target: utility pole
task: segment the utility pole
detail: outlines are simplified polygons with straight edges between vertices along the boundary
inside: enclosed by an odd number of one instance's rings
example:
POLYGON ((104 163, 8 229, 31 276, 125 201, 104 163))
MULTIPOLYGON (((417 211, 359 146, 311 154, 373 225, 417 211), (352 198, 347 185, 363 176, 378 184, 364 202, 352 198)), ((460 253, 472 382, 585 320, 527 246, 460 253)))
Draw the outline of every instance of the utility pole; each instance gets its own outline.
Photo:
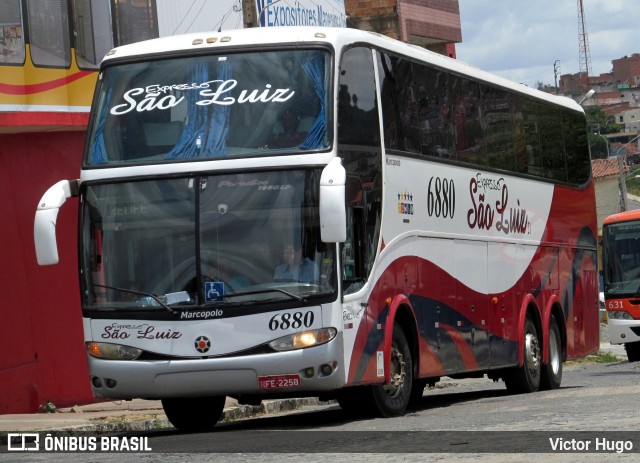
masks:
POLYGON ((554 74, 555 84, 556 94, 557 94, 559 90, 558 87, 558 82, 557 78, 559 73, 559 66, 560 60, 556 60, 554 63, 554 74))
POLYGON ((625 178, 625 168, 624 170, 625 162, 625 156, 617 156, 617 160, 619 171, 619 179, 618 177, 619 182, 620 200, 620 211, 624 211, 628 210, 627 195, 626 185, 625 178))
POLYGON ((246 28, 259 27, 258 18, 257 20, 256 1, 254 0, 242 0, 243 17, 244 27, 246 28))

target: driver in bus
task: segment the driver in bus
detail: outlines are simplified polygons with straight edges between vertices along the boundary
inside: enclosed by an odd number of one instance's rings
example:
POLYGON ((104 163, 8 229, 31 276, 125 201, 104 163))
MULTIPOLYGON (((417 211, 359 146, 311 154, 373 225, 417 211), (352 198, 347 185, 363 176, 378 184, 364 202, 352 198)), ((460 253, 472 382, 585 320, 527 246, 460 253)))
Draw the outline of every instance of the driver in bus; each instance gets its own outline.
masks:
POLYGON ((292 281, 304 283, 318 283, 319 269, 317 264, 307 257, 303 257, 301 246, 298 244, 288 243, 283 250, 283 257, 284 263, 275 267, 274 280, 279 281, 292 281))
POLYGON ((280 148, 286 148, 297 147, 304 141, 306 134, 298 131, 299 119, 297 115, 290 109, 286 109, 282 115, 280 122, 281 127, 281 131, 275 133, 269 143, 269 147, 280 148))

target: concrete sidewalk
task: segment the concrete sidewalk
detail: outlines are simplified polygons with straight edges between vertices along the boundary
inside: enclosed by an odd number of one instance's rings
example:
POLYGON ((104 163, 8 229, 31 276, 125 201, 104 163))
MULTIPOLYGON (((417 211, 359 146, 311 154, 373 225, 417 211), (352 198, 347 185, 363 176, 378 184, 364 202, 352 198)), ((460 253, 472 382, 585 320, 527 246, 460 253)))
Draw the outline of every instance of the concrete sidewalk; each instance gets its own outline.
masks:
MULTIPOLYGON (((164 414, 160 401, 136 399, 131 401, 114 401, 57 409, 55 413, 45 413, 0 415, 0 433, 14 432, 63 431, 119 432, 128 431, 143 431, 172 427, 164 414)), ((226 402, 222 422, 228 422, 246 418, 282 413, 309 406, 329 405, 327 402, 321 402, 314 398, 292 399, 264 401, 260 406, 239 405, 236 400, 228 398, 226 402)), ((600 351, 614 354, 622 360, 626 360, 626 353, 623 345, 613 345, 603 341, 600 345, 600 351)))
POLYGON ((607 352, 615 355, 620 357, 625 360, 627 359, 626 349, 625 351, 624 345, 621 344, 613 345, 607 342, 600 342, 600 352, 607 352))
MULTIPOLYGON (((59 431, 81 431, 104 432, 140 431, 173 427, 165 416, 160 401, 136 399, 129 401, 118 401, 104 402, 58 409, 53 413, 16 414, 0 415, 0 433, 12 432, 59 431)), ((298 409, 305 406, 316 406, 323 403, 314 398, 289 399, 265 401, 259 406, 239 405, 235 399, 227 398, 223 416, 220 422, 228 422, 262 415, 282 413, 298 409)))

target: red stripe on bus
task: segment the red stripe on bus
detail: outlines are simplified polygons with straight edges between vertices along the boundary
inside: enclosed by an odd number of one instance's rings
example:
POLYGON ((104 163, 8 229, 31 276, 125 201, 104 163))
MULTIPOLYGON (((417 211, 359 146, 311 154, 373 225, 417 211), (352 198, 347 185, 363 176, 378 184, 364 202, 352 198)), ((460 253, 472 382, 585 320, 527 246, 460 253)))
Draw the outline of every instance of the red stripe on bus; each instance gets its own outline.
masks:
POLYGON ((439 324, 447 333, 450 336, 457 348, 461 358, 465 366, 465 371, 473 371, 479 369, 478 364, 473 352, 460 332, 456 328, 443 324, 439 324))
POLYGON ((0 83, 0 93, 15 95, 22 95, 39 93, 60 87, 92 74, 95 71, 79 71, 77 73, 43 83, 24 85, 19 85, 0 83))

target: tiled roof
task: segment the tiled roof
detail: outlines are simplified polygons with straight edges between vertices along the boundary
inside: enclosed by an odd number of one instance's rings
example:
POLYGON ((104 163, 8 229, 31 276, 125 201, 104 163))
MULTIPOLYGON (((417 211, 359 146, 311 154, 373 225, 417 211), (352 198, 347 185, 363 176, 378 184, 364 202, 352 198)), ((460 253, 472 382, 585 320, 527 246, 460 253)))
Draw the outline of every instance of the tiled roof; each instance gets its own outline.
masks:
MULTIPOLYGON (((615 176, 619 175, 618 159, 615 157, 604 159, 596 159, 592 160, 592 169, 594 178, 602 178, 611 176, 615 176)), ((624 165, 625 173, 629 172, 629 168, 625 161, 624 165)))

